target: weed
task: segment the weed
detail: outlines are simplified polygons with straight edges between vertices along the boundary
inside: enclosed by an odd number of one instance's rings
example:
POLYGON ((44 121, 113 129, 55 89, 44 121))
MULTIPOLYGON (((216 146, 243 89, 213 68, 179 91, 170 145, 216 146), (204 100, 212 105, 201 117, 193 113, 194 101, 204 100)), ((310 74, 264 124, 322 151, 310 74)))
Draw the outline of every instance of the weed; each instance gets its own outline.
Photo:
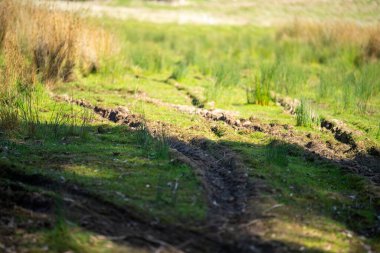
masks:
POLYGON ((253 103, 261 105, 269 105, 270 99, 271 99, 270 94, 271 84, 275 70, 273 66, 267 67, 269 66, 262 66, 261 69, 260 75, 253 76, 249 81, 251 82, 251 85, 246 87, 247 104, 248 103, 249 104, 253 103))
POLYGON ((169 145, 168 143, 166 134, 162 128, 161 131, 159 135, 154 139, 155 145, 155 149, 156 157, 160 159, 167 160, 169 157, 169 145))
POLYGON ((317 125, 319 122, 320 121, 318 117, 314 111, 312 109, 309 102, 304 99, 302 99, 300 104, 296 109, 296 125, 299 126, 305 126, 309 127, 313 125, 317 125))

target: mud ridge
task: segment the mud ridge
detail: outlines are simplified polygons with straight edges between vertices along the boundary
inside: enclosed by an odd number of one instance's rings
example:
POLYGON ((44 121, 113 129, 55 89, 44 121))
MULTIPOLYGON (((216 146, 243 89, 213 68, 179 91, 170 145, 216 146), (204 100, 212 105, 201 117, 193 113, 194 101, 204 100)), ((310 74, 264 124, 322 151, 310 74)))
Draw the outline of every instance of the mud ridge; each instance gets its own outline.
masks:
MULTIPOLYGON (((320 127, 329 131, 333 134, 335 139, 340 142, 344 144, 348 144, 351 148, 351 149, 356 150, 359 146, 354 139, 353 134, 359 135, 362 134, 358 131, 354 131, 348 128, 343 122, 333 119, 332 120, 326 119, 321 119, 320 127)), ((279 105, 284 108, 284 110, 293 115, 297 114, 296 113, 296 108, 302 103, 298 99, 294 99, 289 97, 280 96, 282 95, 275 93, 273 91, 271 95, 279 105)))
MULTIPOLYGON (((291 144, 299 146, 308 152, 308 159, 317 160, 324 160, 332 162, 346 170, 362 175, 368 178, 376 184, 380 185, 380 161, 379 157, 355 148, 354 150, 351 145, 341 142, 333 143, 329 141, 325 141, 310 133, 305 135, 294 130, 292 126, 272 123, 268 124, 263 123, 258 119, 252 117, 249 119, 237 118, 237 113, 229 111, 217 109, 213 110, 209 110, 202 108, 198 108, 191 106, 171 104, 141 94, 138 98, 146 102, 162 106, 166 106, 177 110, 184 113, 195 114, 203 117, 208 120, 215 121, 221 121, 225 123, 238 131, 258 132, 262 132, 291 144)), ((347 138, 347 142, 351 142, 343 130, 334 129, 335 136, 340 139, 347 138)))

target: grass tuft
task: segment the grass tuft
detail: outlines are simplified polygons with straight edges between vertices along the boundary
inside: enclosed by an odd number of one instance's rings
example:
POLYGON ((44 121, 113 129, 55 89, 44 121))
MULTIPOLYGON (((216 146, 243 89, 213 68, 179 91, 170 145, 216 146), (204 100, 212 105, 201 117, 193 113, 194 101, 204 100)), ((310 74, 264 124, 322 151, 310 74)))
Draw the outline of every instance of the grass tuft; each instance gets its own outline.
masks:
POLYGON ((318 125, 320 120, 319 119, 318 115, 313 111, 310 104, 307 100, 303 99, 302 99, 300 104, 296 109, 296 125, 299 126, 311 127, 313 125, 318 125))
POLYGON ((289 162, 288 159, 288 149, 286 143, 277 140, 273 140, 267 145, 266 150, 266 159, 268 163, 283 167, 287 167, 289 162))

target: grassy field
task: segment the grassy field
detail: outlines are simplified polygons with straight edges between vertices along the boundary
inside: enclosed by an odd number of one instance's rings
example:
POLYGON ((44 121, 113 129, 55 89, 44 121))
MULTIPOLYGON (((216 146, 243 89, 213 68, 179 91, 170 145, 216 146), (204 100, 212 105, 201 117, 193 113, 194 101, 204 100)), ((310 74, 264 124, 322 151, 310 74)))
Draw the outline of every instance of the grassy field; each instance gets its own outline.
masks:
POLYGON ((147 252, 154 250, 166 252, 254 252, 253 248, 286 252, 380 252, 379 228, 380 224, 379 165, 380 130, 380 26, 376 22, 379 5, 376 1, 329 2, 245 1, 191 1, 181 6, 133 1, 112 1, 109 6, 143 7, 151 10, 192 11, 201 8, 209 13, 241 18, 251 24, 240 26, 219 25, 161 24, 108 18, 85 18, 61 11, 49 12, 33 5, 4 0, 0 2, 0 81, 0 191, 3 197, 0 201, 0 249, 11 252, 147 252), (264 23, 262 13, 255 17, 258 7, 266 9, 269 20, 264 23))

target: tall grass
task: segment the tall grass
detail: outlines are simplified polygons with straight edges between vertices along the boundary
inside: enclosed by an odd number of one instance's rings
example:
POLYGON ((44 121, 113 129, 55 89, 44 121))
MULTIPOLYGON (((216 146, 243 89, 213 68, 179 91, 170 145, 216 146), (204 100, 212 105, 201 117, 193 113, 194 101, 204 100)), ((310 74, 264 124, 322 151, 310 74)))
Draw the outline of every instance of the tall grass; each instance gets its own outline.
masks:
POLYGON ((248 81, 250 84, 246 88, 247 102, 248 104, 253 103, 261 105, 268 105, 271 99, 270 94, 271 89, 273 85, 273 79, 275 71, 275 65, 262 65, 258 74, 252 76, 248 81))
POLYGON ((178 81, 180 81, 186 76, 188 69, 188 68, 187 64, 183 61, 180 61, 175 64, 175 65, 171 75, 170 78, 172 78, 178 81))
POLYGON ((14 130, 19 124, 20 120, 28 123, 29 133, 35 132, 35 125, 39 123, 38 114, 38 97, 35 93, 36 85, 40 83, 50 85, 73 80, 76 76, 97 70, 106 54, 111 54, 110 45, 112 38, 100 29, 88 26, 77 16, 70 13, 58 11, 41 5, 37 6, 33 2, 18 0, 1 0, 0 5, 0 114, 0 128, 7 130, 14 130))
MULTIPOLYGON (((304 96, 323 103, 332 101, 336 95, 343 99, 345 75, 350 72, 354 72, 366 65, 377 62, 378 42, 380 35, 380 26, 372 25, 360 25, 349 22, 316 22, 296 21, 292 24, 278 28, 275 35, 262 29, 246 27, 233 29, 228 27, 216 28, 185 26, 143 24, 133 23, 127 24, 127 29, 123 28, 123 40, 127 41, 125 45, 125 54, 129 63, 149 72, 168 72, 173 78, 183 80, 185 85, 190 73, 201 76, 207 82, 206 97, 213 97, 209 93, 232 87, 244 87, 247 91, 247 100, 251 103, 255 103, 250 97, 260 96, 264 98, 261 103, 265 104, 268 83, 255 77, 250 80, 246 80, 246 73, 260 72, 263 65, 274 66, 275 70, 270 81, 270 88, 279 93, 284 93, 289 96, 298 97, 304 96), (335 77, 340 78, 333 83, 335 77)), ((344 102, 333 103, 343 106, 344 102)), ((367 103, 371 103, 372 96, 367 103)))
POLYGON ((302 126, 309 127, 313 125, 318 125, 320 121, 319 117, 318 116, 313 110, 311 106, 309 101, 302 99, 300 104, 296 109, 296 125, 298 126, 302 126))

